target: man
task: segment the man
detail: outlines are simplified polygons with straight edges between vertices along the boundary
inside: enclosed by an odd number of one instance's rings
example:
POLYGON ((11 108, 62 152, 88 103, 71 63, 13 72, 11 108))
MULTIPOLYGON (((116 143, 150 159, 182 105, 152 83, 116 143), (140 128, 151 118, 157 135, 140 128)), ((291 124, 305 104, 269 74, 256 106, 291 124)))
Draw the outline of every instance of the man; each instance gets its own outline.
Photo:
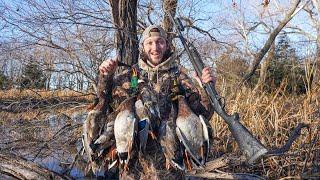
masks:
MULTIPOLYGON (((203 115, 209 120, 214 110, 209 107, 205 108, 200 102, 201 95, 199 90, 194 86, 191 80, 177 63, 177 59, 176 55, 168 45, 167 35, 162 27, 155 25, 150 25, 143 33, 140 42, 140 58, 136 66, 139 73, 139 79, 142 79, 154 88, 158 95, 160 110, 160 114, 166 114, 168 112, 168 107, 161 107, 161 105, 167 106, 168 101, 168 97, 172 92, 170 88, 172 88, 172 82, 176 77, 184 94, 189 102, 191 107, 194 111, 203 115)), ((130 72, 128 78, 128 72, 121 73, 118 77, 112 77, 118 67, 118 63, 117 59, 110 59, 103 62, 99 67, 99 71, 110 78, 110 82, 116 83, 113 87, 121 86, 125 81, 130 82, 130 72)), ((211 81, 215 83, 215 78, 211 72, 210 68, 207 67, 203 69, 201 78, 198 78, 195 74, 195 78, 198 82, 207 83, 211 81)), ((166 115, 160 119, 165 119, 166 115)))
MULTIPOLYGON (((213 108, 200 102, 203 97, 191 80, 186 74, 181 66, 177 62, 177 57, 168 44, 167 35, 162 27, 155 25, 151 25, 143 32, 140 43, 140 58, 137 63, 130 68, 126 69, 121 73, 114 75, 118 66, 118 62, 117 59, 110 59, 103 62, 99 67, 100 76, 102 75, 105 77, 106 87, 105 93, 111 95, 111 99, 110 108, 116 110, 120 103, 134 94, 138 94, 133 91, 139 91, 140 89, 133 86, 132 81, 136 76, 139 80, 139 87, 142 86, 148 87, 154 91, 153 103, 157 104, 158 110, 157 119, 160 123, 155 122, 155 119, 151 119, 156 136, 166 136, 159 132, 158 133, 161 122, 174 121, 174 117, 178 113, 172 113, 173 109, 177 109, 177 104, 176 100, 178 95, 183 95, 186 99, 190 107, 197 115, 201 114, 208 119, 210 119, 213 113, 213 108)), ((202 76, 199 78, 195 76, 198 82, 206 83, 216 81, 209 68, 204 68, 202 72, 202 76)), ((172 157, 176 163, 179 163, 178 157, 172 157)), ((182 156, 180 154, 173 152, 174 156, 182 156)), ((174 130, 174 126, 169 128, 174 130)), ((162 148, 166 148, 164 144, 162 148)))

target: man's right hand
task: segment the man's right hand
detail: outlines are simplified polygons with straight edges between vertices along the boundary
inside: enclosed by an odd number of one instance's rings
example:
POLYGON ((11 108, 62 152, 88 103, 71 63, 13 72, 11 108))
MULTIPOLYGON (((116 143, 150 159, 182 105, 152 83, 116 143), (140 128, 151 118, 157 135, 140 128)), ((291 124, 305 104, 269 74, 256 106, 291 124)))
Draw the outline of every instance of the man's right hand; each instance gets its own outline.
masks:
POLYGON ((104 75, 108 75, 113 74, 116 70, 118 66, 118 63, 116 59, 109 59, 105 61, 103 61, 103 62, 99 67, 99 72, 104 75))

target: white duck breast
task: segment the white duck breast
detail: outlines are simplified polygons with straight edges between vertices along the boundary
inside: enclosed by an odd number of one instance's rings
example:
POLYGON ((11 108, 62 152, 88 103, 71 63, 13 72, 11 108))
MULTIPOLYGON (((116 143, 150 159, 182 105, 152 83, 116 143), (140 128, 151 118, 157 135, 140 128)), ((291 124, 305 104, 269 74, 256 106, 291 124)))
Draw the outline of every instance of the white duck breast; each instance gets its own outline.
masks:
POLYGON ((187 142, 191 149, 195 150, 196 149, 202 146, 203 144, 204 137, 203 136, 203 129, 202 124, 198 116, 194 114, 189 115, 186 119, 178 117, 176 122, 181 132, 188 141, 189 142, 187 142))
POLYGON ((179 139, 182 143, 196 165, 200 167, 204 165, 207 158, 209 145, 208 132, 207 127, 204 122, 203 116, 198 116, 192 112, 185 100, 183 96, 178 98, 179 103, 178 116, 176 120, 176 132, 179 139))
POLYGON ((132 148, 133 141, 136 127, 136 120, 132 111, 126 110, 120 111, 116 118, 114 125, 114 134, 116 142, 117 152, 119 153, 130 152, 132 148))

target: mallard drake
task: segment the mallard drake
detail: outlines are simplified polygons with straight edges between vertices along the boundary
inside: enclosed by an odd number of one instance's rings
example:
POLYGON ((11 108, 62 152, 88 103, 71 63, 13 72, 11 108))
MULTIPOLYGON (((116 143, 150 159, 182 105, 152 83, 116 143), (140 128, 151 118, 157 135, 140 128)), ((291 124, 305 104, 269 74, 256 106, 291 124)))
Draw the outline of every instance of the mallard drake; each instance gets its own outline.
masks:
POLYGON ((178 113, 176 121, 176 132, 179 139, 184 149, 184 157, 187 168, 189 170, 193 169, 191 163, 199 167, 204 167, 209 151, 209 141, 208 130, 206 125, 204 121, 204 116, 197 116, 190 108, 185 100, 184 96, 178 96, 178 113))
POLYGON ((129 169, 128 168, 128 164, 131 157, 131 153, 132 151, 135 138, 137 131, 137 120, 135 117, 134 106, 136 99, 136 97, 130 97, 120 104, 119 108, 119 112, 116 117, 114 124, 114 133, 116 144, 116 150, 119 158, 120 166, 125 170, 129 169))

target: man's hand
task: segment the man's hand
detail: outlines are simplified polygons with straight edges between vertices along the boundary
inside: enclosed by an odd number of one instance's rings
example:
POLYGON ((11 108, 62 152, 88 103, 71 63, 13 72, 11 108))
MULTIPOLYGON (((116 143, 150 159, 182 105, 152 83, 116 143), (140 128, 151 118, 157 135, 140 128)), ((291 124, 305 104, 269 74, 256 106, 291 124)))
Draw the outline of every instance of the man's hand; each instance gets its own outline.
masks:
POLYGON ((211 82, 215 84, 216 80, 216 78, 213 74, 210 68, 209 67, 205 67, 202 71, 202 73, 201 80, 195 72, 195 78, 200 85, 211 82))
POLYGON ((113 74, 116 70, 117 66, 118 68, 118 63, 116 59, 109 59, 105 61, 99 66, 99 72, 104 75, 113 74))
POLYGON ((216 78, 213 74, 211 69, 209 67, 205 67, 202 71, 201 81, 202 83, 206 83, 213 82, 215 85, 216 79, 216 78))

